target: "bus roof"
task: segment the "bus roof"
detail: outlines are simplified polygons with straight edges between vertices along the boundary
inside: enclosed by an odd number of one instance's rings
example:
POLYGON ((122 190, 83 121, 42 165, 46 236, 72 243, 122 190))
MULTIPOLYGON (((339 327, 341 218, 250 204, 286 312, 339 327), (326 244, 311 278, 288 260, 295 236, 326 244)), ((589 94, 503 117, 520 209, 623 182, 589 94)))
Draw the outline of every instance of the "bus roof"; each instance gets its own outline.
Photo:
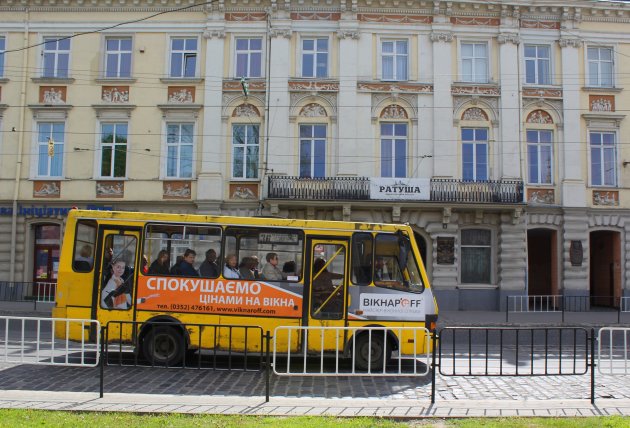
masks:
POLYGON ((134 222, 166 222, 170 223, 180 222, 201 224, 205 223, 231 225, 279 227, 292 227, 308 229, 328 229, 374 231, 384 231, 393 232, 397 230, 409 230, 408 224, 397 224, 319 220, 292 219, 273 217, 247 217, 193 214, 178 214, 143 212, 121 211, 87 210, 73 209, 68 212, 68 217, 99 220, 116 220, 134 222))

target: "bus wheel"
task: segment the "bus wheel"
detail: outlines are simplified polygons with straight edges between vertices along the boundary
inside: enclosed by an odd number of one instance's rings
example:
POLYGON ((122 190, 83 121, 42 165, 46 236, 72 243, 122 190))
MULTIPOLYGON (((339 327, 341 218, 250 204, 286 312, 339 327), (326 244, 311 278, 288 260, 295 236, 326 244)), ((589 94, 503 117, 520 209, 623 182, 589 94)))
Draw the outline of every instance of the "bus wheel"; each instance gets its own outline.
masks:
POLYGON ((175 366, 181 362, 185 354, 186 348, 185 339, 178 331, 171 327, 157 326, 151 326, 143 341, 143 354, 150 364, 165 366, 175 366))
POLYGON ((356 368, 360 370, 368 370, 368 365, 370 371, 381 370, 383 369, 384 362, 386 363, 390 360, 392 351, 386 340, 384 340, 382 332, 372 331, 371 339, 368 333, 360 335, 356 340, 354 354, 356 368))

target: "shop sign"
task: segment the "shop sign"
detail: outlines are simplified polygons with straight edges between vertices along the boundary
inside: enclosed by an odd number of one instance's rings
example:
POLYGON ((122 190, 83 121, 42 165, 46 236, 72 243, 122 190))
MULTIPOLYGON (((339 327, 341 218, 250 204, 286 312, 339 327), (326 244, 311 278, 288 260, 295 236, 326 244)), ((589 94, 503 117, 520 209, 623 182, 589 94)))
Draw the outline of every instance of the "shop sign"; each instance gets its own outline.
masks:
MULTIPOLYGON (((63 207, 43 205, 24 205, 18 204, 17 213, 18 216, 48 217, 57 216, 66 216, 73 207, 63 207)), ((89 210, 112 211, 114 206, 109 206, 89 204, 84 208, 89 210)), ((13 211, 12 207, 0 207, 0 216, 9 216, 13 215, 13 211)))
POLYGON ((388 178, 370 177, 370 199, 377 200, 430 200, 430 179, 426 178, 388 178))

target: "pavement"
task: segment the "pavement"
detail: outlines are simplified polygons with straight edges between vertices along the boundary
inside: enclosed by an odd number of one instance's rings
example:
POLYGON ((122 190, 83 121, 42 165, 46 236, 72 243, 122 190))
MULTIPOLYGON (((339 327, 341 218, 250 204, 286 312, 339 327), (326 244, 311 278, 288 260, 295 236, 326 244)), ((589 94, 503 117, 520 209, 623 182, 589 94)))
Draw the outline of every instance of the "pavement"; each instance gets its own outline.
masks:
MULTIPOLYGON (((575 376, 505 377, 447 376, 436 372, 435 403, 431 403, 431 377, 362 377, 340 376, 329 377, 285 376, 270 375, 269 402, 265 400, 266 382, 263 374, 256 372, 105 366, 104 397, 99 396, 100 368, 66 367, 0 363, 0 408, 22 408, 71 411, 116 411, 142 413, 191 413, 292 416, 306 415, 353 416, 374 416, 405 419, 422 418, 536 416, 541 417, 630 415, 630 376, 607 376, 596 372, 595 391, 595 404, 591 404, 590 374, 575 376)), ((507 325, 505 312, 441 312, 439 326, 475 326, 522 325, 542 326, 577 325, 588 327, 600 325, 618 326, 615 313, 610 320, 600 314, 587 313, 575 314, 575 320, 567 319, 562 323, 560 314, 511 314, 507 325)), ((42 306, 38 309, 0 304, 0 315, 50 317, 50 309, 42 306)), ((622 319, 622 326, 627 326, 630 319, 622 319)))

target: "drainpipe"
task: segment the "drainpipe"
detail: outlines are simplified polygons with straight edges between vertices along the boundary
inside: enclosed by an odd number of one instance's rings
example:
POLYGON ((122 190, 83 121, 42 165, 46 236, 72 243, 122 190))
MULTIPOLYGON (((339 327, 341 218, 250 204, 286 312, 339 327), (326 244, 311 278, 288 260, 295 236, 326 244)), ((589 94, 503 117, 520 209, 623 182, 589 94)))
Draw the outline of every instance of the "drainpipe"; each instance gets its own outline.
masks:
POLYGON ((22 79, 22 86, 20 98, 20 113, 19 118, 20 128, 18 134, 18 142, 17 159, 12 210, 11 237, 10 267, 9 278, 11 282, 15 281, 16 248, 17 240, 17 219, 19 192, 23 159, 23 150, 25 134, 25 118, 28 69, 28 56, 30 50, 25 48, 28 46, 29 28, 29 9, 25 7, 25 17, 23 41, 23 49, 22 68, 23 72, 22 79))

